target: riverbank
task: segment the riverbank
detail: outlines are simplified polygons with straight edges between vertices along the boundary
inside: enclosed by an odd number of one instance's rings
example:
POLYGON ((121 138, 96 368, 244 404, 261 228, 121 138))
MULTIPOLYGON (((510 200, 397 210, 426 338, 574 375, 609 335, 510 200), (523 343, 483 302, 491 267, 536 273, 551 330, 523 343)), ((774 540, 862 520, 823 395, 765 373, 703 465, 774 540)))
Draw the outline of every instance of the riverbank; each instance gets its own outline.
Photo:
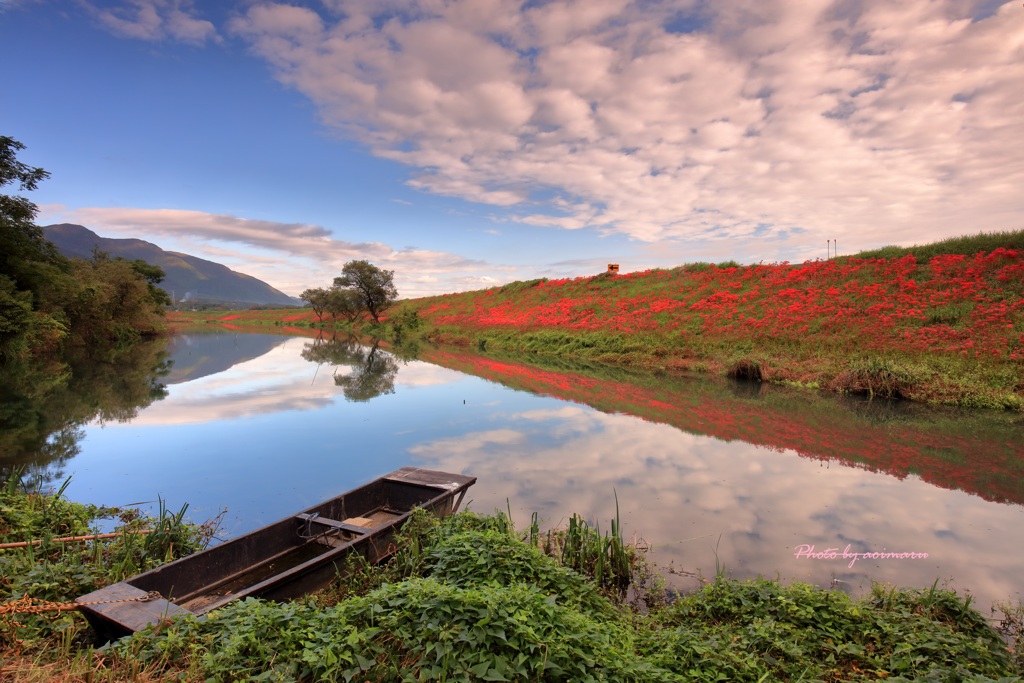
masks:
MULTIPOLYGON (((1024 411, 1024 249, 1015 248, 1024 231, 985 240, 953 241, 912 250, 888 250, 880 256, 851 257, 799 264, 692 264, 672 269, 570 279, 515 282, 490 289, 401 301, 389 312, 387 334, 433 344, 467 346, 485 352, 568 358, 670 372, 731 376, 812 389, 971 407, 1024 411), (994 248, 961 254, 981 245, 994 248)), ((176 313, 171 320, 270 328, 335 327, 331 321, 319 321, 310 310, 176 313)))
MULTIPOLYGON (((858 601, 840 592, 763 580, 738 582, 721 575, 708 578, 703 589, 684 597, 665 594, 657 575, 632 548, 619 548, 617 558, 630 571, 635 590, 623 595, 612 582, 597 583, 593 552, 614 544, 580 524, 550 535, 535 526, 518 533, 504 515, 459 514, 441 524, 423 514, 408 531, 398 557, 384 567, 349 566, 347 578, 316 596, 285 605, 249 600, 226 607, 205 620, 179 620, 155 633, 142 633, 100 656, 92 649, 88 627, 76 612, 63 612, 55 622, 40 615, 0 615, 0 675, 8 681, 95 680, 232 680, 261 676, 266 680, 542 680, 686 681, 835 680, 1021 680, 1019 606, 1007 616, 1006 627, 1018 636, 1008 644, 971 605, 970 599, 936 587, 924 590, 878 587, 858 601)), ((114 579, 101 568, 109 554, 98 545, 85 552, 49 547, 30 558, 24 549, 0 556, 4 568, 0 602, 8 603, 17 591, 56 602, 70 600, 84 588, 70 579, 87 575, 92 583, 114 579)), ((98 510, 6 486, 2 499, 2 539, 59 532, 39 525, 42 520, 75 525, 98 510)))
POLYGON ((429 339, 507 353, 562 356, 657 369, 724 375, 847 393, 858 393, 972 407, 1024 410, 1024 251, 1001 249, 972 255, 940 255, 920 263, 914 256, 818 261, 792 266, 787 264, 746 266, 699 264, 674 269, 566 280, 519 282, 492 289, 404 302, 395 315, 416 315, 429 339))

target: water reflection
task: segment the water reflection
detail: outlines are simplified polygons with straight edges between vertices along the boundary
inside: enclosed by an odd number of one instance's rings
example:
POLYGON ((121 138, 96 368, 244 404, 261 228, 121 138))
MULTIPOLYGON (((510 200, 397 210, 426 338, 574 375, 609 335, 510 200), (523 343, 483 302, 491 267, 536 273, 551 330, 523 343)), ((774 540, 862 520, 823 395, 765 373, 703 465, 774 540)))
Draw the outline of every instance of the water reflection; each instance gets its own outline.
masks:
POLYGON ((107 348, 69 349, 62 359, 3 365, 4 380, 0 385, 0 478, 5 479, 12 470, 21 469, 27 478, 47 483, 64 476, 63 465, 78 454, 84 426, 90 422, 101 424, 128 422, 136 416, 139 410, 166 396, 164 381, 170 367, 163 341, 152 341, 118 349, 107 348))
POLYGON ((399 361, 391 354, 381 349, 379 340, 374 340, 366 347, 353 335, 345 338, 319 339, 305 345, 301 356, 308 361, 321 364, 328 363, 334 366, 333 378, 335 385, 341 387, 346 400, 356 402, 365 402, 382 395, 394 393, 394 383, 399 367, 399 361), (339 374, 339 366, 347 366, 351 368, 351 372, 339 374))
POLYGON ((603 411, 629 413, 650 421, 664 423, 693 434, 704 434, 728 441, 738 440, 776 450, 791 450, 807 458, 883 472, 901 479, 914 475, 941 487, 966 491, 992 501, 1024 503, 1024 416, 1015 413, 969 412, 903 402, 870 401, 824 396, 761 384, 731 383, 642 375, 620 368, 575 366, 562 362, 552 367, 460 352, 432 350, 423 359, 521 389, 587 405, 603 411))
POLYGON ((638 376, 620 368, 573 367, 563 361, 551 368, 468 353, 431 350, 423 358, 520 389, 586 405, 603 412, 563 405, 557 409, 501 415, 495 427, 419 445, 412 451, 433 466, 473 472, 490 490, 485 503, 499 507, 511 500, 523 523, 534 509, 553 523, 572 511, 606 521, 613 513, 613 490, 626 511, 627 524, 654 546, 657 561, 708 573, 723 563, 734 576, 775 575, 862 591, 874 580, 926 587, 937 579, 992 600, 1021 594, 1024 482, 1024 440, 1020 415, 956 411, 906 403, 840 400, 766 386, 638 376), (842 560, 847 545, 851 552, 928 552, 928 559, 842 560), (837 559, 794 557, 800 545, 814 545, 817 552, 837 548, 837 559), (644 417, 644 423, 621 413, 644 417))
POLYGON ((260 334, 240 334, 205 333, 201 334, 181 334, 173 336, 169 341, 168 346, 170 369, 165 379, 165 384, 176 384, 223 372, 238 364, 260 357, 268 353, 274 348, 288 341, 289 337, 260 334))
MULTIPOLYGON (((161 496, 175 506, 187 501, 199 521, 228 507, 225 529, 233 536, 285 516, 407 464, 475 474, 480 480, 470 493, 473 509, 486 512, 509 505, 521 524, 536 510, 551 525, 576 512, 604 523, 614 514, 617 494, 627 530, 651 543, 657 563, 712 574, 720 563, 734 576, 773 575, 859 590, 872 579, 922 587, 944 578, 978 596, 981 604, 1019 594, 1024 565, 1023 467, 1020 416, 959 413, 903 404, 839 402, 802 392, 651 376, 591 367, 546 366, 423 348, 420 361, 403 361, 380 346, 361 346, 348 339, 328 341, 294 338, 269 344, 265 354, 241 360, 222 371, 167 386, 168 395, 129 421, 87 425, 68 494, 77 500, 115 505, 161 496), (846 561, 797 559, 793 554, 800 544, 868 551, 929 552, 929 560, 859 560, 851 569, 846 561)), ((207 353, 204 338, 189 340, 192 355, 207 353)))
MULTIPOLYGON (((411 449, 422 464, 447 470, 472 472, 480 481, 474 494, 477 509, 502 508, 508 499, 520 524, 535 510, 551 525, 575 511, 605 524, 614 513, 617 495, 628 533, 640 534, 654 549, 655 562, 712 576, 720 563, 734 576, 774 575, 828 585, 836 578, 854 593, 867 588, 873 580, 928 587, 935 579, 955 579, 954 586, 991 599, 1019 593, 1024 559, 1019 550, 1024 539, 1021 507, 995 504, 961 492, 944 491, 915 478, 902 480, 880 473, 809 460, 790 450, 776 450, 685 433, 664 424, 649 423, 626 415, 601 413, 581 406, 565 406, 511 413, 492 413, 491 424, 477 431, 423 443, 411 449), (814 544, 818 550, 849 545, 857 552, 890 550, 928 552, 928 560, 859 560, 851 569, 847 561, 798 559, 793 555, 800 544, 814 544)), ((677 585, 694 586, 688 578, 677 585)))

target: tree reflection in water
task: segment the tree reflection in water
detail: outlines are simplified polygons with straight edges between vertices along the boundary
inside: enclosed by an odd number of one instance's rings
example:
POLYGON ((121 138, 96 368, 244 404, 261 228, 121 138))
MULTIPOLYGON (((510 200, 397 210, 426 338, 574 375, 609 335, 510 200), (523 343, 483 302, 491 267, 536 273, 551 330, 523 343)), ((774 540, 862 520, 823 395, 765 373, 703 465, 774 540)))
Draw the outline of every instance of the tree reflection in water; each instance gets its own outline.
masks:
POLYGON ((319 338, 310 344, 306 344, 301 354, 306 361, 335 366, 334 375, 334 383, 341 388, 346 399, 353 402, 365 402, 382 395, 395 393, 394 384, 399 368, 399 359, 379 347, 380 341, 375 339, 369 347, 362 344, 354 335, 343 338, 335 337, 329 340, 319 338), (339 366, 348 366, 353 370, 346 374, 339 374, 338 370, 339 366))
POLYGON ((4 380, 0 387, 0 478, 5 479, 16 470, 20 470, 27 481, 43 484, 64 478, 63 465, 79 453, 84 426, 91 422, 127 422, 136 416, 140 409, 166 397, 168 391, 162 381, 171 367, 166 351, 167 339, 136 343, 128 347, 76 349, 68 351, 63 358, 29 363, 5 364, 2 368, 4 380))

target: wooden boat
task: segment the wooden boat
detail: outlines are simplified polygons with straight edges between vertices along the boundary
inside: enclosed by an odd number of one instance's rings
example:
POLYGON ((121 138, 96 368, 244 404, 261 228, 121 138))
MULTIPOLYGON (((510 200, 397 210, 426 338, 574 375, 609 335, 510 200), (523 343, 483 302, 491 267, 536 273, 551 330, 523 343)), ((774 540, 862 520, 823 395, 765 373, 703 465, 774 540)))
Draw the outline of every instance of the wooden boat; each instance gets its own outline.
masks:
POLYGON ((283 601, 323 588, 337 576, 347 556, 356 552, 372 564, 386 558, 394 552, 394 535, 416 508, 424 508, 442 517, 456 511, 476 478, 407 466, 372 482, 285 519, 196 554, 188 556, 78 598, 77 603, 103 640, 115 638, 184 614, 202 615, 233 600, 250 596, 283 601))

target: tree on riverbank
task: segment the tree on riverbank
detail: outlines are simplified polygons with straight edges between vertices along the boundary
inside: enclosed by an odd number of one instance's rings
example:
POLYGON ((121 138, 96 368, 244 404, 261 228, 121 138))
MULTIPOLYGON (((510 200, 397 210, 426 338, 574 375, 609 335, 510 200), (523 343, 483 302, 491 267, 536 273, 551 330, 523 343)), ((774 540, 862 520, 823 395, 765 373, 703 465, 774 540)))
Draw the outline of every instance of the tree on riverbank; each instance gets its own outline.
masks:
POLYGON ((397 299, 398 294, 393 282, 394 272, 381 269, 365 260, 354 260, 345 264, 342 269, 342 275, 334 279, 335 288, 355 290, 361 299, 363 308, 372 316, 375 322, 380 322, 380 315, 394 304, 397 299))
POLYGON ((335 278, 330 288, 312 288, 304 290, 300 296, 312 309, 321 325, 325 314, 330 315, 333 322, 337 322, 339 316, 351 323, 356 321, 365 313, 369 313, 375 322, 380 322, 380 315, 397 300, 397 291, 393 283, 393 271, 383 270, 364 260, 347 262, 343 267, 341 276, 335 278))
MULTIPOLYGON (((163 328, 163 306, 167 301, 166 294, 156 286, 163 278, 163 270, 140 261, 132 262, 98 253, 89 261, 63 257, 34 222, 39 208, 25 197, 0 194, 0 364, 53 352, 65 345, 93 344, 102 341, 121 341, 156 333, 163 328)), ((17 154, 25 145, 9 137, 0 136, 0 187, 15 184, 21 192, 34 190, 49 174, 41 168, 32 167, 17 160, 17 154)))
MULTIPOLYGON (((37 206, 24 197, 0 194, 0 361, 27 356, 30 342, 47 337, 60 337, 63 326, 48 303, 49 285, 57 275, 62 275, 67 263, 51 244, 44 239, 40 228, 34 224, 37 206)), ((41 168, 33 168, 17 160, 16 155, 25 146, 9 137, 0 136, 0 188, 15 183, 21 191, 34 190, 49 174, 41 168)))
POLYGON ((318 320, 322 323, 323 315, 329 295, 329 291, 323 288, 308 288, 301 293, 299 298, 307 303, 317 316, 318 320))
POLYGON ((363 298, 358 290, 336 287, 329 290, 326 307, 326 312, 332 316, 332 320, 336 321, 339 315, 349 322, 354 322, 364 313, 363 298))

